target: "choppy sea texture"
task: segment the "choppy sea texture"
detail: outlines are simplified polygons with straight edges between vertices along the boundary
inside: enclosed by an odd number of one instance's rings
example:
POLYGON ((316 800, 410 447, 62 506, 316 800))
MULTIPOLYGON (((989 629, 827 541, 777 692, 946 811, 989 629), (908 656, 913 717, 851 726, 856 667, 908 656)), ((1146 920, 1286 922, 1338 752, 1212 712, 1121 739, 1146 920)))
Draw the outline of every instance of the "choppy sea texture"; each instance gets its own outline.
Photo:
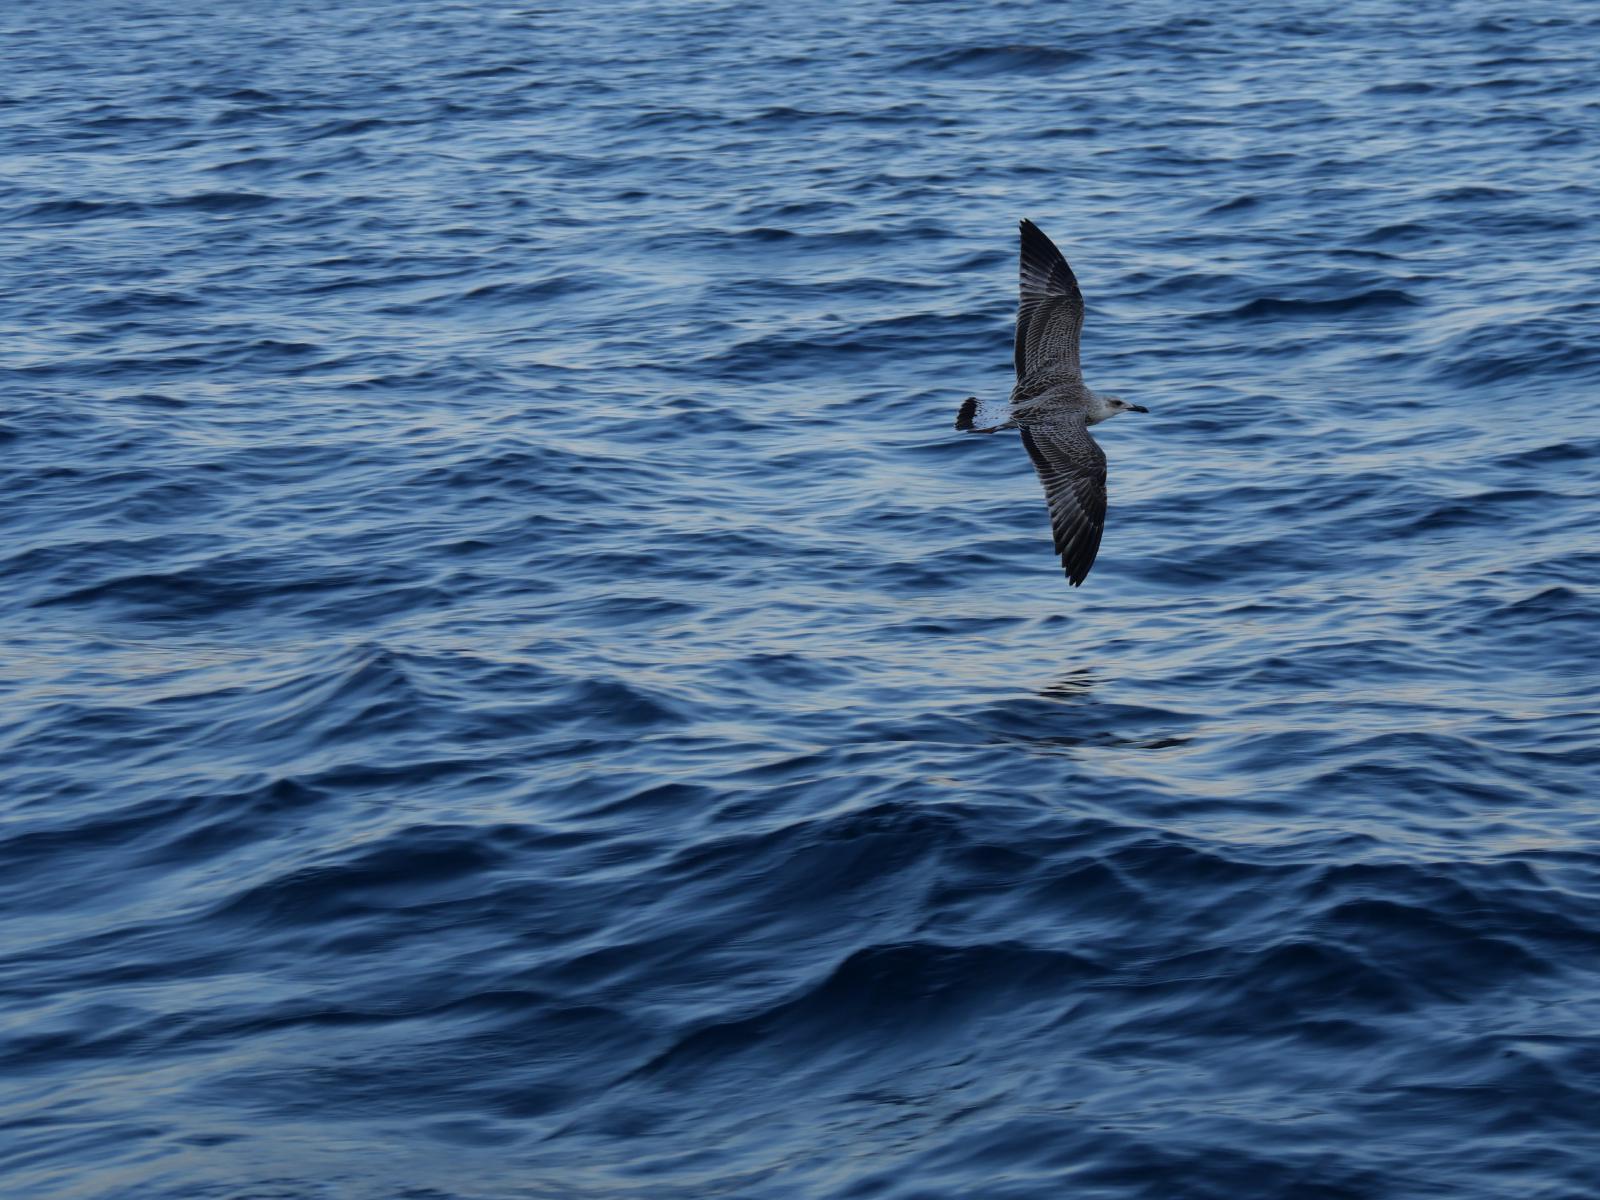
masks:
POLYGON ((1600 1194, 1599 483, 1599 13, 1589 3, 933 5, 144 4, 83 2, 4 10, 1 505, 0 1191, 30 1200, 744 1197, 1567 1200, 1600 1194), (1153 410, 1105 425, 1112 509, 1095 574, 1073 592, 1053 556, 1041 493, 1015 436, 959 437, 950 427, 961 398, 1007 391, 1019 216, 1058 239, 1085 285, 1087 378, 1153 410))

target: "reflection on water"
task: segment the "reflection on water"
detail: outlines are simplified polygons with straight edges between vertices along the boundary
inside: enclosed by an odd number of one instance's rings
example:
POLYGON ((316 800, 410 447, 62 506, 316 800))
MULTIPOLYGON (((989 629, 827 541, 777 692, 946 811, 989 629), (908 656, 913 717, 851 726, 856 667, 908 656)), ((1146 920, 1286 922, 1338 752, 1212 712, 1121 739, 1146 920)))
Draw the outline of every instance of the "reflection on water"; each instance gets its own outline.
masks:
POLYGON ((1045 699, 1057 699, 1066 702, 1086 697, 1095 684, 1095 671, 1089 667, 1079 667, 1066 672, 1041 688, 1038 694, 1045 699))

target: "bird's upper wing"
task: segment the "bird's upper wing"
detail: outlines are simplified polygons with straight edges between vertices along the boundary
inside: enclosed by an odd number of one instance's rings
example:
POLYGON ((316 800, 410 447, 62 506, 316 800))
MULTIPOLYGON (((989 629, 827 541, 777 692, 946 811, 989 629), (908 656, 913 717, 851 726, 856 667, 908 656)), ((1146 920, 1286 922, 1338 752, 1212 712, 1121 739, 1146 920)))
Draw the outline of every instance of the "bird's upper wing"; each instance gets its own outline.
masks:
POLYGON ((1068 264, 1050 239, 1029 220, 1021 220, 1020 251, 1020 290, 1014 349, 1015 369, 1019 380, 1032 370, 1079 371, 1079 340, 1084 310, 1079 286, 1068 264))
POLYGON ((1107 504, 1105 455, 1088 431, 1082 418, 1057 424, 1021 426, 1021 438, 1041 479, 1050 511, 1056 552, 1060 555, 1066 575, 1074 587, 1082 584, 1094 561, 1101 541, 1107 504))

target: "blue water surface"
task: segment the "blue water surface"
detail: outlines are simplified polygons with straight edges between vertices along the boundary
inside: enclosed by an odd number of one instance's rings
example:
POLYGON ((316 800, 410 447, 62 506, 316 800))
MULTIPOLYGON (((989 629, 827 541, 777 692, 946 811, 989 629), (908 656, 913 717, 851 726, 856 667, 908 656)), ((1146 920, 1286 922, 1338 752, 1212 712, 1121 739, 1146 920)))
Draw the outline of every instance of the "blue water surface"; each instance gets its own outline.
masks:
POLYGON ((1586 1, 699 4, 67 1, 6 6, 0 45, 0 1194, 25 1200, 472 1200, 644 1198, 1567 1200, 1600 1195, 1600 123, 1600 10, 1586 1), (1101 557, 1081 591, 1062 578, 1039 486, 1015 435, 957 435, 956 405, 1009 390, 1017 220, 1028 216, 1062 244, 1087 293, 1086 378, 1152 410, 1102 426, 1112 498, 1101 557))

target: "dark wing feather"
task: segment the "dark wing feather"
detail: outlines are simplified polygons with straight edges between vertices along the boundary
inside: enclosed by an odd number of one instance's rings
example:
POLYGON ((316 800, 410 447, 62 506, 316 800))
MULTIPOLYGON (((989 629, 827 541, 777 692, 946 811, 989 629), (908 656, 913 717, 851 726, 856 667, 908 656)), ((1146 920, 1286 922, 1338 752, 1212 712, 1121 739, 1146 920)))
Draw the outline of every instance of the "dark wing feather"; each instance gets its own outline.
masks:
POLYGON ((1050 239, 1029 220, 1021 220, 1019 306, 1015 333, 1014 358, 1017 377, 1021 379, 1030 371, 1044 369, 1059 371, 1079 371, 1079 342, 1084 310, 1080 290, 1070 267, 1050 239))
POLYGON ((1066 575, 1074 587, 1082 584, 1095 560, 1101 540, 1107 504, 1105 455, 1081 421, 1061 425, 1021 427, 1021 438, 1041 479, 1050 511, 1056 552, 1060 555, 1066 575))

